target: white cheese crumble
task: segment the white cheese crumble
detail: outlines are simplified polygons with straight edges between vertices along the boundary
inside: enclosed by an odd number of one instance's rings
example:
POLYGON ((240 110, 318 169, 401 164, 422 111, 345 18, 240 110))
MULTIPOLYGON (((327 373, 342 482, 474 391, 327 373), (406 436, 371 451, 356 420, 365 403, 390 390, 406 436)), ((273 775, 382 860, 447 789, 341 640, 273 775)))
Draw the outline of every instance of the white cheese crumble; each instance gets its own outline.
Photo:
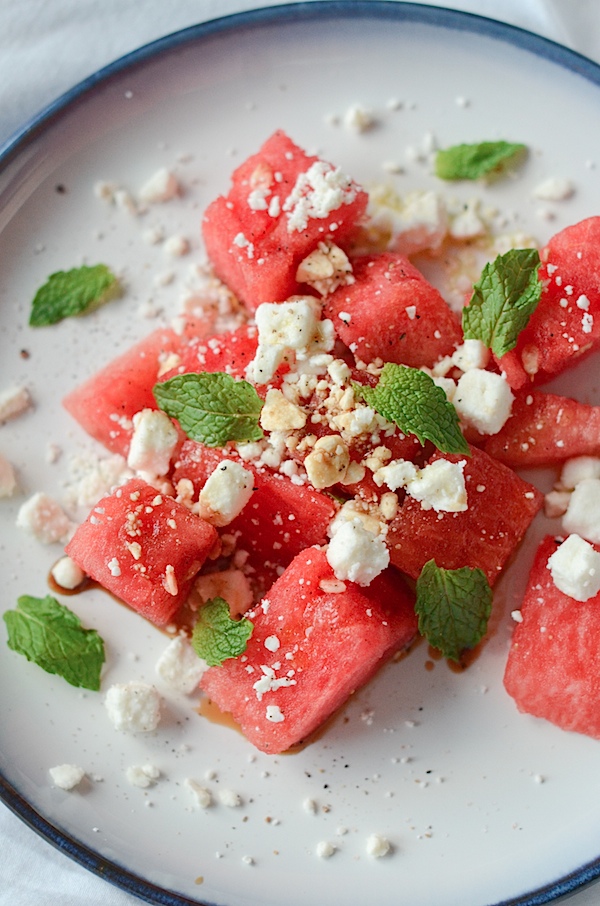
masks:
POLYGON ((305 457, 304 464, 310 483, 317 489, 321 489, 332 486, 339 482, 344 482, 350 463, 350 453, 347 445, 340 435, 330 434, 319 438, 314 445, 312 451, 305 457))
POLYGON ((131 785, 140 788, 147 788, 155 783, 160 776, 160 770, 155 766, 151 764, 137 765, 131 766, 126 769, 126 778, 131 785))
POLYGON ((270 705, 266 707, 265 716, 268 722, 276 723, 283 722, 285 719, 285 717, 281 710, 279 706, 275 705, 270 705))
POLYGON ((600 543, 600 478, 586 478, 578 482, 571 495, 567 509, 562 522, 565 532, 569 534, 576 534, 593 543, 600 543))
POLYGON ((514 397, 508 383, 501 375, 474 367, 466 372, 458 380, 456 393, 452 399, 459 417, 485 435, 495 435, 503 426, 510 416, 514 397))
POLYGON ((259 332, 256 356, 248 368, 248 376, 251 381, 258 384, 264 384, 269 382, 284 359, 292 355, 298 360, 302 360, 321 352, 329 352, 334 346, 335 336, 332 322, 328 319, 322 320, 319 302, 312 296, 298 296, 281 303, 264 303, 258 306, 255 315, 256 324, 259 332))
POLYGON ((75 528, 75 524, 71 521, 59 503, 44 493, 39 491, 22 504, 18 512, 16 523, 18 527, 26 530, 42 543, 47 544, 60 542, 65 543, 75 528))
POLYGON ((351 204, 356 198, 357 188, 351 179, 339 169, 324 161, 315 161, 308 170, 298 176, 294 187, 283 204, 283 209, 288 215, 288 232, 301 232, 307 228, 309 219, 324 219, 343 205, 351 204))
POLYGON ((114 684, 107 691, 104 702, 109 718, 115 729, 133 733, 154 731, 159 724, 161 713, 161 697, 154 687, 141 682, 132 681, 125 684, 114 684))
POLYGON ((32 403, 31 397, 28 390, 25 387, 15 386, 0 392, 0 424, 17 417, 21 415, 31 407, 32 403))
POLYGON ((81 767, 71 764, 62 764, 49 769, 49 774, 53 784, 57 787, 63 790, 68 791, 72 789, 82 782, 85 776, 85 772, 81 767))
POLYGON ((369 836, 366 843, 366 848, 367 854, 375 858, 380 858, 391 852, 391 845, 388 839, 382 835, 374 833, 369 836))
POLYGON ((561 201, 570 198, 574 193, 575 189, 573 184, 568 178, 554 177, 550 177, 536 186, 533 191, 533 196, 539 200, 550 201, 561 201))
POLYGON ((331 857, 336 851, 336 846, 328 841, 321 841, 317 844, 315 852, 317 856, 322 859, 326 859, 331 857))
POLYGON ((267 392, 260 416, 261 427, 266 431, 291 431, 303 428, 307 420, 307 413, 293 402, 287 399, 280 389, 271 388, 267 392))
POLYGON ((197 655, 192 646, 185 636, 179 635, 171 640, 157 661, 155 667, 156 673, 168 686, 177 691, 189 695, 197 689, 200 680, 207 667, 206 663, 197 655))
POLYGON ((327 548, 327 561, 332 568, 337 579, 351 581, 365 587, 390 564, 390 556, 382 534, 377 535, 365 528, 363 521, 359 517, 340 522, 327 548))
POLYGON ((359 133, 363 133, 373 128, 376 123, 376 117, 371 111, 358 104, 354 104, 347 109, 344 115, 343 121, 345 126, 349 129, 359 133))
POLYGON ((170 201, 178 195, 180 191, 180 186, 175 176, 167 168, 160 168, 142 186, 139 193, 140 200, 146 203, 162 203, 170 201))
POLYGON ((65 555, 55 563, 51 570, 51 575, 58 586, 65 589, 72 590, 78 587, 85 580, 85 572, 70 557, 65 555))
POLYGON ((0 453, 0 498, 12 496, 17 488, 17 482, 15 472, 11 463, 0 453))
POLYGON ((228 788, 224 788, 219 790, 218 796, 220 803, 230 808, 236 808, 242 806, 242 798, 237 792, 228 788))
POLYGON ((133 415, 133 433, 130 444, 127 462, 129 468, 150 477, 163 476, 167 474, 169 470, 171 457, 178 441, 178 432, 168 416, 160 410, 144 409, 133 415))
POLYGON ((591 456, 572 457, 564 463, 560 474, 559 485, 561 489, 572 490, 583 480, 589 478, 600 479, 600 458, 591 456))
POLYGON ((407 482, 405 487, 408 494, 421 503, 423 509, 433 509, 437 512, 462 512, 468 508, 467 497, 464 476, 465 460, 454 463, 444 459, 437 459, 425 466, 422 470, 418 470, 416 476, 407 482))
POLYGON ((483 369, 487 366, 490 356, 490 352, 486 345, 481 341, 476 339, 465 339, 462 345, 457 348, 452 356, 452 363, 464 372, 474 369, 483 369))
POLYGON ((410 255, 426 250, 436 251, 440 248, 448 232, 449 224, 448 212, 443 197, 434 191, 414 191, 401 198, 391 186, 376 186, 370 191, 367 212, 368 218, 366 233, 370 242, 378 248, 394 250, 405 255, 410 255))
POLYGON ((600 590, 600 552, 596 551, 592 545, 576 534, 570 534, 567 538, 548 559, 547 566, 551 571, 552 579, 557 588, 565 594, 578 601, 584 602, 598 594, 600 590))
POLYGON ((230 523, 244 508, 252 496, 254 479, 253 473, 243 467, 240 463, 229 460, 223 460, 213 471, 200 492, 198 502, 193 509, 203 518, 215 526, 224 526, 230 523))
POLYGON ((332 242, 322 242, 304 259, 297 268, 296 279, 298 283, 306 283, 312 287, 323 297, 327 296, 340 286, 354 284, 354 278, 350 261, 344 251, 332 242))
POLYGON ((200 784, 192 778, 186 778, 184 782, 193 795, 196 803, 200 808, 205 809, 209 807, 212 803, 212 795, 210 790, 200 784))

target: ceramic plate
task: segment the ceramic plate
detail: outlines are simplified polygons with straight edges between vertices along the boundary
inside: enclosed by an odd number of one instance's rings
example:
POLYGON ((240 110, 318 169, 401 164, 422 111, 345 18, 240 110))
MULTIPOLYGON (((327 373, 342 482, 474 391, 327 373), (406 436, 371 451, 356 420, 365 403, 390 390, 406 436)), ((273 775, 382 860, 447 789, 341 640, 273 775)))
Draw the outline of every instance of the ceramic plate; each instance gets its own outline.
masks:
MULTIPOLYGON (((436 186, 427 153, 431 146, 501 138, 527 143, 531 153, 519 176, 488 187, 459 185, 451 191, 466 200, 476 195, 505 216, 506 232, 530 234, 542 242, 562 226, 600 211, 600 72, 593 64, 540 38, 475 17, 427 7, 371 2, 302 4, 223 19, 171 36, 116 63, 57 102, 4 149, 0 179, 0 389, 20 384, 30 390, 35 408, 0 428, 0 449, 18 467, 19 495, 0 501, 0 541, 3 565, 2 609, 12 608, 19 594, 42 596, 48 592, 47 575, 61 548, 42 545, 14 527, 18 507, 39 489, 65 501, 73 478, 73 458, 101 454, 60 407, 63 394, 115 354, 176 315, 195 284, 194 267, 202 258, 198 226, 205 205, 228 185, 230 171, 279 127, 301 145, 337 163, 367 186, 391 180, 400 192, 436 186), (30 300, 49 274, 85 262, 105 261, 124 277, 124 298, 88 316, 36 331, 27 327, 30 300), (161 167, 173 169, 185 190, 182 198, 136 216, 102 201, 93 190, 98 181, 111 181, 134 194, 161 167), (543 202, 532 195, 536 185, 555 177, 571 179, 576 192, 568 200, 543 202), (192 251, 180 259, 147 240, 154 229, 188 238, 192 251), (375 113, 377 125, 363 134, 342 124, 347 109, 357 104, 375 113)), ((420 646, 361 690, 319 738, 297 754, 273 757, 258 753, 236 731, 198 715, 198 698, 177 698, 155 677, 154 664, 167 643, 164 635, 99 591, 62 600, 105 638, 108 654, 103 686, 135 679, 156 683, 165 700, 165 719, 152 735, 125 736, 108 724, 101 694, 80 692, 7 649, 1 623, 0 688, 2 797, 25 821, 92 870, 154 903, 201 902, 223 906, 363 904, 376 898, 379 906, 405 902, 415 906, 546 902, 598 875, 600 846, 598 743, 519 714, 501 686, 512 622, 536 540, 547 526, 534 526, 515 563, 498 587, 491 636, 479 658, 463 673, 454 672, 420 646), (191 777, 217 794, 230 789, 242 797, 240 806, 199 809, 185 782, 191 777), (52 786, 47 770, 66 761, 84 767, 88 780, 69 794, 52 786), (148 762, 161 770, 159 781, 144 791, 127 783, 126 768, 148 762), (389 838, 393 852, 380 860, 367 855, 366 840, 374 832, 389 838), (336 845, 331 859, 316 855, 322 840, 336 845)), ((563 381, 561 388, 597 400, 598 382, 592 362, 563 381)), ((545 491, 552 477, 541 473, 535 479, 545 491)))

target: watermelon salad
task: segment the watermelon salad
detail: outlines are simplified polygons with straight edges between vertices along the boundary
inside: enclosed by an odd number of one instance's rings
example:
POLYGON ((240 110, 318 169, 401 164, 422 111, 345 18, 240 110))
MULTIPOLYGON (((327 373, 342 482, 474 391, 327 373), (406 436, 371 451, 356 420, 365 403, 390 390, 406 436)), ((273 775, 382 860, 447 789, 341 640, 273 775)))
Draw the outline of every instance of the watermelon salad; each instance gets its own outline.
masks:
MULTIPOLYGON (((596 644, 600 604, 600 408, 546 391, 543 385, 594 351, 600 343, 600 216, 559 231, 541 250, 515 247, 487 262, 479 279, 456 299, 448 300, 419 267, 419 252, 437 247, 435 231, 395 212, 389 197, 372 196, 340 168, 304 151, 280 130, 233 172, 228 193, 218 196, 205 210, 200 230, 211 267, 210 290, 169 327, 161 327, 74 388, 63 401, 68 413, 123 466, 112 477, 112 488, 94 500, 84 521, 74 524, 55 502, 38 493, 20 509, 19 522, 45 540, 67 542, 53 574, 59 590, 99 586, 172 637, 169 670, 182 669, 220 711, 230 713, 254 747, 273 755, 305 741, 388 660, 406 651, 421 637, 460 665, 466 652, 485 644, 494 585, 514 557, 541 508, 562 523, 540 546, 515 623, 504 686, 522 712, 599 739, 596 644), (561 477, 546 496, 515 470, 553 466, 561 477)), ((121 690, 118 707, 131 709, 138 690, 121 690)), ((8 620, 10 646, 25 652, 8 620)))

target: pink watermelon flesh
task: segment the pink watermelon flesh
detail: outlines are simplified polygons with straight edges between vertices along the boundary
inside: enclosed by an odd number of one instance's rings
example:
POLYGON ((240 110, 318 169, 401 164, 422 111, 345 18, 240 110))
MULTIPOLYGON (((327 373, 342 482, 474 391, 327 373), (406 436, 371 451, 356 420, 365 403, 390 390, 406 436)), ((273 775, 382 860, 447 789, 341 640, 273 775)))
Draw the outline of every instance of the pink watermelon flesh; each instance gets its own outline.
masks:
POLYGON ((441 357, 451 354, 462 341, 462 332, 459 318, 449 307, 441 295, 405 257, 399 254, 390 252, 375 256, 356 258, 353 263, 354 284, 336 289, 324 302, 324 316, 332 320, 337 334, 359 359, 367 363, 379 358, 384 362, 393 362, 414 367, 431 366, 441 357))
POLYGON ((556 464, 577 456, 600 456, 600 407, 587 405, 569 398, 532 389, 519 391, 513 404, 511 416, 499 432, 483 441, 483 449, 491 456, 513 468, 556 464))
POLYGON ((153 623, 163 625, 169 622, 187 597, 194 578, 218 541, 216 530, 208 523, 192 513, 172 498, 158 493, 156 489, 139 479, 132 479, 96 505, 85 522, 79 526, 66 548, 66 553, 93 579, 153 623))
POLYGON ((132 419, 134 414, 145 408, 157 409, 157 405, 152 392, 163 358, 181 349, 181 339, 170 329, 158 329, 143 340, 116 358, 69 393, 63 400, 64 407, 90 435, 112 452, 127 456, 133 429, 132 419))
POLYGON ((467 510, 455 513, 423 509, 418 501, 407 495, 397 515, 390 523, 387 538, 392 564, 413 578, 417 579, 425 563, 432 559, 442 568, 455 569, 467 566, 484 570, 490 584, 494 584, 502 570, 522 539, 529 525, 542 505, 543 496, 538 490, 518 476, 510 469, 476 448, 471 448, 472 457, 436 453, 430 461, 442 457, 456 463, 466 458, 464 473, 468 502, 467 510))
POLYGON ((301 742, 339 708, 357 688, 363 685, 392 654, 408 645, 416 633, 416 620, 412 597, 399 576, 392 569, 382 574, 366 589, 351 583, 338 583, 323 551, 317 548, 309 548, 297 555, 260 604, 247 615, 255 626, 244 655, 207 670, 201 681, 202 690, 223 711, 231 713, 249 740, 259 749, 270 754, 280 753, 301 742), (334 592, 330 583, 344 590, 334 592))
POLYGON ((263 145, 257 154, 253 155, 233 173, 231 190, 227 196, 220 196, 208 206, 204 216, 202 231, 207 253, 216 273, 252 312, 262 303, 283 301, 293 295, 307 291, 295 280, 299 263, 324 240, 331 237, 338 245, 343 245, 356 229, 356 225, 366 210, 367 194, 350 179, 341 195, 340 205, 325 216, 317 216, 318 204, 302 229, 294 228, 284 207, 299 179, 317 162, 319 158, 309 156, 282 131, 276 131, 263 145))
POLYGON ((553 536, 547 536, 538 548, 521 608, 522 621, 515 626, 503 683, 520 711, 551 722, 559 727, 600 739, 600 594, 584 602, 574 600, 557 589, 546 563, 559 544, 553 536))
MULTIPOLYGON (((254 472, 254 493, 245 508, 224 530, 227 534, 241 534, 237 546, 249 552, 249 565, 256 570, 266 563, 276 573, 278 567, 285 566, 307 546, 327 543, 327 528, 337 509, 337 504, 330 496, 307 485, 295 485, 287 476, 243 462, 244 467, 254 472)), ((189 439, 183 444, 173 475, 175 486, 183 477, 191 480, 197 495, 210 475, 225 458, 241 461, 232 451, 212 449, 189 439)))

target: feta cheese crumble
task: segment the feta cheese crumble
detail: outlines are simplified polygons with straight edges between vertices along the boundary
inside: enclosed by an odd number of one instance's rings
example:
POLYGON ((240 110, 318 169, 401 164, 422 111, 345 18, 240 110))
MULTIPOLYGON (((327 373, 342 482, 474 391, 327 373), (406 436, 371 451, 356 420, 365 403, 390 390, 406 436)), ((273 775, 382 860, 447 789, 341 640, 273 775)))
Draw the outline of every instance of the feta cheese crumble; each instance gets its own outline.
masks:
POLYGON ((583 603, 600 592, 600 552, 596 551, 592 545, 576 534, 571 534, 567 538, 548 559, 547 566, 551 573, 553 581, 557 588, 565 594, 583 603))
POLYGON ((31 407, 32 403, 31 397, 28 390, 25 387, 15 386, 0 392, 0 424, 17 417, 21 415, 31 407))
POLYGON ((184 694, 190 694, 197 689, 200 680, 207 667, 206 663, 197 655, 192 646, 185 636, 179 635, 172 639, 158 659, 155 666, 156 673, 169 687, 184 694))
POLYGON ((37 540, 44 544, 63 543, 67 541, 75 526, 58 502, 42 492, 38 492, 22 504, 18 512, 16 523, 18 527, 24 529, 34 536, 37 540))
POLYGON ((456 392, 453 397, 453 402, 459 417, 485 435, 492 435, 498 433, 510 416, 514 397, 508 383, 501 375, 478 368, 473 368, 466 371, 458 380, 456 392))
POLYGON ((159 723, 161 714, 161 697, 154 687, 141 682, 132 681, 125 684, 115 684, 107 690, 104 702, 109 718, 115 729, 132 733, 149 732, 155 730, 159 723))
POLYGON ((155 766, 151 764, 137 765, 128 767, 126 771, 126 777, 129 783, 133 786, 144 789, 153 785, 160 776, 160 770, 155 766))
POLYGON ((337 579, 355 582, 359 585, 366 586, 389 565, 390 559, 389 551, 381 534, 377 535, 365 528, 363 521, 359 517, 343 521, 336 528, 327 549, 327 560, 332 568, 337 579))
POLYGON ((81 767, 71 764, 62 764, 49 769, 49 774, 52 781, 53 785, 63 790, 68 791, 74 788, 81 783, 85 776, 85 772, 81 767))
POLYGON ((166 475, 169 470, 171 457, 178 442, 178 432, 168 416, 160 410, 144 409, 133 416, 133 433, 130 444, 127 462, 129 468, 150 478, 166 475))
POLYGON ((288 232, 301 232, 306 229, 310 219, 324 219, 343 205, 351 204, 355 200, 357 193, 357 187, 347 175, 327 162, 318 160, 308 170, 298 176, 294 187, 283 204, 283 210, 288 215, 288 232))
POLYGON ((58 586, 65 589, 72 590, 78 587, 85 580, 85 572, 70 557, 65 555, 52 567, 51 574, 58 586))
POLYGON ((200 493, 198 502, 194 509, 203 518, 215 526, 224 526, 229 524, 243 509, 251 498, 253 491, 254 478, 253 473, 243 467, 240 463, 230 460, 223 460, 214 470, 207 480, 200 493))
POLYGON ((160 168, 142 186, 139 193, 140 200, 146 203, 164 203, 169 201, 176 197, 180 191, 180 186, 175 176, 167 168, 160 168))
POLYGON ((565 533, 576 534, 593 543, 600 543, 600 478, 585 478, 578 482, 572 493, 562 522, 565 533))

